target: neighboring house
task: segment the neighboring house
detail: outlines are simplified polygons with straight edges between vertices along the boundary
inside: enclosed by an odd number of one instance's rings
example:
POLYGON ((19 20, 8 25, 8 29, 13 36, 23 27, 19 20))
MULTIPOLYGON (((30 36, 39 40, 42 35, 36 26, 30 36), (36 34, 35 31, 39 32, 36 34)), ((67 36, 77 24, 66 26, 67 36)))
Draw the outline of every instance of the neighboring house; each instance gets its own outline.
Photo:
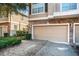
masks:
POLYGON ((70 44, 74 43, 79 44, 79 4, 75 3, 34 3, 29 5, 30 9, 28 10, 30 10, 29 15, 29 23, 32 30, 31 32, 32 34, 32 39, 47 40, 51 41, 52 42, 63 43, 70 44))
POLYGON ((21 31, 26 30, 27 30, 28 21, 28 17, 20 13, 16 14, 13 12, 10 16, 9 14, 7 18, 7 16, 3 17, 0 17, 0 36, 4 36, 5 33, 9 33, 10 35, 11 36, 16 34, 16 31, 21 30, 21 31))

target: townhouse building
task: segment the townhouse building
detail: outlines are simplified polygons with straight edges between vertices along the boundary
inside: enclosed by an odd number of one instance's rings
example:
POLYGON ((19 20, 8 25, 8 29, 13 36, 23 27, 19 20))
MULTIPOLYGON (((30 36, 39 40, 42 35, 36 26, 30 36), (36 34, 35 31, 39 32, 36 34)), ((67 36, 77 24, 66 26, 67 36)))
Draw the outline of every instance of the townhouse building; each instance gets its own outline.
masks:
POLYGON ((28 17, 27 16, 20 13, 16 14, 17 13, 12 12, 11 16, 9 13, 8 17, 6 16, 4 16, 0 17, 0 37, 4 36, 5 33, 7 33, 11 36, 15 35, 16 33, 16 31, 20 31, 27 30, 28 21, 28 17))
POLYGON ((47 40, 53 42, 59 43, 72 44, 72 43, 78 45, 79 43, 79 4, 77 3, 32 3, 30 4, 29 5, 29 19, 30 31, 32 34, 32 39, 47 40))
POLYGON ((4 33, 9 33, 10 35, 11 36, 17 33, 15 32, 18 30, 27 30, 27 26, 28 24, 30 29, 29 31, 32 35, 32 39, 43 40, 47 40, 53 42, 59 43, 70 44, 74 44, 79 45, 79 4, 77 3, 30 3, 29 6, 29 16, 28 16, 21 14, 17 14, 13 13, 7 17, 0 17, 0 36, 4 36, 4 33))

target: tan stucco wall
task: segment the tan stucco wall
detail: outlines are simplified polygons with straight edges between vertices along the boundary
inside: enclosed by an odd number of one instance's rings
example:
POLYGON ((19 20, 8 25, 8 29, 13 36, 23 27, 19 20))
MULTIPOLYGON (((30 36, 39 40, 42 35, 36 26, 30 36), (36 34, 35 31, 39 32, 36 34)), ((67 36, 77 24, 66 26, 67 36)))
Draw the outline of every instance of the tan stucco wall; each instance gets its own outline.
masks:
POLYGON ((48 15, 53 15, 54 12, 56 12, 60 11, 60 4, 58 3, 48 3, 48 15))
POLYGON ((30 20, 33 19, 43 17, 47 17, 49 15, 45 12, 43 13, 42 13, 31 15, 29 16, 30 20))
POLYGON ((24 28, 26 32, 27 30, 27 24, 17 22, 13 23, 11 21, 10 33, 11 36, 15 34, 17 30, 18 31, 21 30, 19 31, 24 31, 24 28), (17 27, 16 31, 14 27, 16 25, 17 27))
POLYGON ((20 15, 21 14, 12 14, 11 17, 11 21, 16 22, 18 22, 28 24, 28 17, 20 15))
POLYGON ((2 28, 2 32, 4 33, 4 32, 8 32, 9 33, 10 32, 10 35, 12 35, 13 32, 14 31, 14 25, 17 25, 17 30, 23 30, 24 28, 27 29, 28 21, 29 20, 28 17, 20 14, 15 14, 15 13, 12 13, 11 15, 10 14, 8 15, 9 17, 6 18, 0 18, 0 26, 4 28, 2 28), (7 28, 6 28, 7 25, 7 28), (7 30, 6 30, 7 29, 7 30))
POLYGON ((9 23, 0 23, 0 28, 2 29, 1 33, 2 31, 2 35, 0 33, 0 36, 5 36, 4 35, 4 33, 9 33, 9 28, 10 30, 9 25, 9 23))
POLYGON ((2 17, 4 18, 0 18, 0 22, 8 21, 8 18, 6 17, 2 17))
POLYGON ((27 28, 27 24, 21 23, 11 23, 11 30, 15 30, 14 27, 14 25, 17 25, 17 30, 23 30, 23 28, 27 28))
POLYGON ((19 30, 23 30, 23 28, 26 28, 27 30, 28 21, 28 17, 20 15, 21 14, 17 14, 13 13, 11 16, 11 22, 10 20, 11 24, 10 31, 10 35, 12 35, 17 31, 19 30), (14 26, 16 25, 17 26, 17 30, 15 31, 14 26))

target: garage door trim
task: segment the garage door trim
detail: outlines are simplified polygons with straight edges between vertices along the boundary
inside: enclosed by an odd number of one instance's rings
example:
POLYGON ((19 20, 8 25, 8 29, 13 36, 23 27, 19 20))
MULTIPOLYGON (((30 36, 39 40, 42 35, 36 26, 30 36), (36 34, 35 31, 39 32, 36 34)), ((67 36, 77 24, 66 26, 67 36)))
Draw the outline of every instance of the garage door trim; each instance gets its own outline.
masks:
POLYGON ((76 25, 79 25, 79 23, 74 23, 73 26, 73 43, 75 43, 77 45, 79 45, 79 43, 76 43, 76 40, 75 42, 76 38, 75 40, 76 35, 75 37, 76 33, 75 30, 76 32, 76 25))
MULTIPOLYGON (((63 25, 67 25, 68 27, 68 42, 64 42, 65 43, 65 44, 69 44, 69 38, 70 40, 69 36, 70 32, 69 34, 70 30, 69 27, 69 23, 62 23, 60 24, 36 24, 32 25, 32 39, 34 39, 34 33, 33 33, 35 25, 36 26, 47 26, 54 25, 52 26, 56 25, 60 25, 58 26, 63 25)), ((59 42, 57 42, 55 43, 59 43, 59 42)), ((60 42, 61 43, 64 43, 62 42, 60 42)))

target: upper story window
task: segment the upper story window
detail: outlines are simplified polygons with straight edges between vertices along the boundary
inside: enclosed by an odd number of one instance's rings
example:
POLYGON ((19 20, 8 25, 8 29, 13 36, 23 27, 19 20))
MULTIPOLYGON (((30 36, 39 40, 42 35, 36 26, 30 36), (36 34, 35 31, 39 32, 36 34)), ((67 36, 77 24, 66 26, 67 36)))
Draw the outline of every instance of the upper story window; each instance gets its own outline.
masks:
POLYGON ((77 3, 62 3, 62 11, 65 11, 77 9, 77 3))
POLYGON ((34 14, 44 12, 45 8, 45 7, 44 3, 33 3, 32 6, 32 14, 34 14))

